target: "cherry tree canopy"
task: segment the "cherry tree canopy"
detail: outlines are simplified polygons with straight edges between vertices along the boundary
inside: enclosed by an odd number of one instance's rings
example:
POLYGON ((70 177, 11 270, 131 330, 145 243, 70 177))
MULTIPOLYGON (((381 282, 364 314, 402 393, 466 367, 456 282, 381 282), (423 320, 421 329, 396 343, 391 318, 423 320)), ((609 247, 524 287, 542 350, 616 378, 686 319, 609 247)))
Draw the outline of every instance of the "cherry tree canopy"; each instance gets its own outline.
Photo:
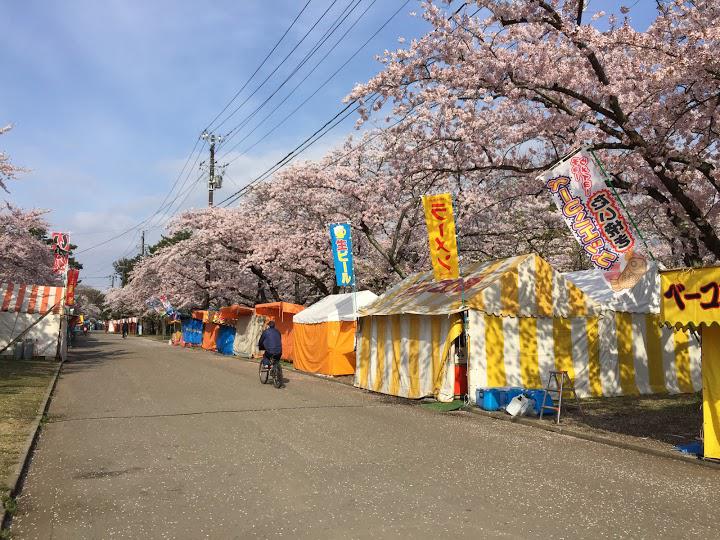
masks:
POLYGON ((48 225, 44 218, 45 211, 33 210, 26 212, 13 206, 6 202, 4 208, 0 208, 0 275, 0 281, 9 281, 18 283, 37 284, 58 284, 58 277, 52 273, 53 261, 53 255, 52 251, 40 234, 32 233, 47 230, 48 225))
POLYGON ((652 219, 645 223, 665 245, 655 244, 659 255, 687 263, 720 258, 717 206, 720 182, 718 171, 718 116, 720 65, 717 55, 720 33, 716 23, 720 14, 719 0, 660 3, 657 19, 645 33, 634 30, 627 19, 609 18, 609 29, 602 31, 594 24, 581 23, 578 0, 518 0, 513 2, 476 0, 457 13, 427 1, 424 16, 434 29, 405 49, 386 53, 382 59, 386 69, 366 84, 356 86, 351 98, 377 97, 375 109, 390 100, 395 116, 412 115, 412 120, 394 128, 412 131, 418 145, 394 147, 393 155, 415 171, 442 171, 449 174, 481 173, 478 179, 501 172, 507 177, 524 177, 527 183, 574 148, 584 144, 601 151, 614 178, 640 215, 652 206, 652 219))
POLYGON ((577 147, 588 146, 599 153, 655 256, 667 265, 717 260, 720 255, 718 200, 720 196, 717 137, 720 65, 716 56, 719 32, 713 23, 720 15, 720 0, 659 3, 657 19, 645 33, 631 28, 626 7, 616 17, 599 14, 587 21, 577 0, 480 0, 443 6, 432 1, 424 3, 424 16, 434 29, 403 49, 384 53, 382 73, 354 89, 349 98, 366 102, 359 124, 374 115, 388 114, 386 128, 367 131, 314 162, 300 163, 277 172, 270 181, 250 189, 236 208, 189 211, 172 221, 170 234, 187 233, 181 241, 163 247, 137 264, 127 287, 107 295, 122 308, 143 311, 148 297, 167 293, 175 307, 205 307, 233 302, 247 303, 282 300, 305 304, 336 291, 327 224, 341 220, 352 224, 357 287, 380 291, 412 272, 428 268, 427 240, 420 198, 423 194, 450 191, 453 195, 461 256, 474 260, 498 258, 535 250, 563 270, 581 269, 589 264, 566 228, 549 195, 535 177, 577 147))

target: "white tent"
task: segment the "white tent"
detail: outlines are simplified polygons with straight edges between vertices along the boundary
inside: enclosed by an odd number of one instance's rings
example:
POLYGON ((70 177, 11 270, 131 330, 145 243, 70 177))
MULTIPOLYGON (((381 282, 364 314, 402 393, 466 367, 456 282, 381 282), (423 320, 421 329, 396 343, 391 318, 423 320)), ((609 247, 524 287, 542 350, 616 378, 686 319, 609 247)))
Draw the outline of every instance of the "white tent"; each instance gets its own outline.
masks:
MULTIPOLYGON (((67 351, 66 324, 63 312, 65 289, 62 287, 5 283, 0 283, 0 350, 29 328, 19 341, 33 340, 33 356, 54 359, 59 356, 64 359, 67 351)), ((15 348, 11 346, 3 352, 3 356, 12 355, 15 348)))
POLYGON ((357 317, 356 311, 367 307, 379 297, 370 291, 357 291, 359 292, 331 295, 326 297, 294 316, 294 324, 316 324, 335 321, 355 321, 357 317))
POLYGON ((591 270, 566 273, 565 277, 606 310, 598 325, 600 338, 604 345, 600 364, 614 366, 614 373, 605 383, 602 395, 616 395, 627 392, 618 381, 634 379, 634 384, 628 384, 632 393, 648 394, 655 393, 685 393, 698 391, 702 388, 700 346, 694 334, 684 330, 678 330, 662 325, 660 318, 660 277, 656 265, 651 265, 645 275, 632 289, 616 292, 611 288, 600 270, 591 270))
POLYGON ((618 312, 641 313, 659 313, 660 276, 656 266, 651 265, 645 275, 632 289, 616 292, 612 289, 600 270, 588 270, 565 273, 564 277, 572 282, 595 301, 606 308, 618 312))

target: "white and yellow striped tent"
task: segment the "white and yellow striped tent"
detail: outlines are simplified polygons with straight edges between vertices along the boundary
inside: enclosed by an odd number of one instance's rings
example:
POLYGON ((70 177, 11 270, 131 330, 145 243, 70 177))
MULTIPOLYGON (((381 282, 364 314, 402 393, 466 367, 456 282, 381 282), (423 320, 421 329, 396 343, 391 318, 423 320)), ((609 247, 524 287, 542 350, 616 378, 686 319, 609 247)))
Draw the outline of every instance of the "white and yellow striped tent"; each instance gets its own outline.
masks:
POLYGON ((358 364, 355 386, 384 393, 413 398, 446 393, 453 383, 454 371, 447 368, 453 340, 463 331, 460 313, 467 310, 468 366, 468 390, 472 400, 478 387, 515 386, 542 387, 552 369, 567 370, 576 383, 580 396, 693 391, 699 376, 699 347, 686 333, 661 329, 654 313, 617 313, 597 302, 534 253, 506 259, 471 265, 463 271, 464 279, 434 282, 432 272, 417 274, 406 279, 388 291, 362 313, 358 333, 358 364))

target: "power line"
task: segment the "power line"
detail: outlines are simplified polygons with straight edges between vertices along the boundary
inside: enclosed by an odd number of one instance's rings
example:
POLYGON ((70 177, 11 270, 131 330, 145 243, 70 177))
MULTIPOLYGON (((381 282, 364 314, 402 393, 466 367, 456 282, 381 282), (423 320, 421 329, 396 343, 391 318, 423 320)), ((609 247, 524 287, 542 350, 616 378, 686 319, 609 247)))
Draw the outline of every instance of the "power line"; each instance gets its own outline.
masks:
MULTIPOLYGON (((308 148, 360 107, 360 103, 342 118, 320 134, 327 126, 344 113, 352 106, 358 102, 358 99, 352 101, 338 113, 313 134, 288 153, 288 154, 242 188, 223 200, 220 204, 228 206, 237 200, 254 185, 267 178, 276 172, 308 148)), ((407 0, 349 59, 348 62, 378 33, 410 2, 407 0)), ((447 18, 449 20, 456 16, 468 4, 465 2, 447 18)), ((368 106, 372 106, 379 97, 376 93, 372 93, 369 97, 368 106)), ((410 116, 409 114, 390 126, 392 127, 406 120, 410 116)), ((379 133, 363 143, 360 147, 362 147, 381 134, 379 133)), ((474 16, 480 10, 478 9, 470 16, 474 16)), ((236 156, 230 163, 239 158, 241 156, 236 156)), ((346 155, 358 149, 356 148, 347 153, 346 155)), ((331 165, 332 163, 325 166, 323 170, 331 165)), ((342 155, 336 162, 343 158, 342 155)))
MULTIPOLYGON (((327 41, 348 18, 363 0, 350 0, 350 1, 325 32, 287 76, 271 93, 268 97, 249 114, 225 135, 225 145, 237 134, 239 130, 246 126, 254 116, 266 106, 272 99, 293 77, 320 49, 327 41)), ((339 40, 315 66, 311 72, 315 70, 327 57, 337 45, 339 40)), ((297 85, 280 104, 276 105, 278 108, 297 89, 297 85)), ((308 73, 300 84, 306 80, 309 75, 308 73)))
MULTIPOLYGON (((337 69, 302 102, 297 106, 280 121, 264 134, 254 143, 240 152, 231 162, 243 155, 251 150, 268 137, 276 130, 292 117, 311 99, 323 88, 344 68, 380 33, 409 2, 408 0, 388 19, 359 47, 345 61, 341 66, 337 69)), ((277 111, 277 107, 269 114, 249 133, 226 152, 223 157, 227 156, 231 152, 244 141, 261 125, 277 111)), ((319 62, 293 90, 278 106, 282 105, 287 98, 308 78, 319 65, 319 62)), ((374 0, 370 5, 341 38, 341 41, 352 28, 375 2, 374 0)), ((340 39, 333 48, 339 43, 340 39)))
POLYGON ((196 141, 192 151, 188 156, 183 167, 177 177, 170 192, 166 196, 161 204, 155 212, 139 223, 101 242, 99 242, 89 247, 76 252, 77 255, 87 252, 107 244, 112 241, 122 237, 131 232, 135 231, 150 221, 165 208, 165 204, 180 179, 197 148, 197 144, 200 139, 196 140, 196 141))
POLYGON ((329 12, 338 0, 333 0, 331 4, 322 14, 294 47, 283 59, 267 76, 253 92, 248 96, 221 122, 214 126, 215 131, 223 125, 239 111, 266 83, 288 59, 329 12))
MULTIPOLYGON (((137 229, 148 222, 164 209, 165 204, 177 185, 193 155, 197 149, 197 146, 201 139, 198 137, 180 172, 168 193, 161 203, 159 208, 149 217, 132 227, 103 241, 76 252, 79 254, 95 249, 124 236, 129 233, 137 229)), ((293 21, 253 73, 231 100, 226 105, 213 119, 208 125, 208 127, 220 117, 241 93, 267 61, 287 35, 294 26, 310 4, 312 0, 308 0, 293 21)), ((179 197, 179 193, 170 205, 171 208, 173 202, 179 197)), ((186 176, 183 186, 187 181, 188 176, 186 176)), ((198 161, 196 157, 195 163, 198 161)))
POLYGON ((313 0, 308 0, 289 26, 282 35, 255 70, 252 74, 224 107, 210 122, 203 131, 209 131, 212 125, 232 104, 239 96, 267 61, 294 26, 311 2, 313 0))
POLYGON ((347 105, 327 122, 293 149, 288 154, 242 188, 219 203, 228 206, 237 200, 253 185, 263 180, 273 174, 311 146, 331 130, 357 110, 361 105, 355 100, 347 105), (351 109, 354 104, 356 106, 351 109))

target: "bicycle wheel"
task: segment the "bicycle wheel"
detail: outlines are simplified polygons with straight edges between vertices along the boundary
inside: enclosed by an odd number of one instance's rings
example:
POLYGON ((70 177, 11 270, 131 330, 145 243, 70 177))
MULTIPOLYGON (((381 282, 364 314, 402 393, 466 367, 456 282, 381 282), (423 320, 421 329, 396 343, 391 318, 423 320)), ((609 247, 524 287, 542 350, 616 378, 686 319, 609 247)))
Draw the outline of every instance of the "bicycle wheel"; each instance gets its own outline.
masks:
POLYGON ((259 376, 261 384, 266 384, 268 381, 270 367, 264 364, 263 360, 261 359, 259 363, 259 376))
POLYGON ((275 367, 274 378, 274 384, 275 388, 280 388, 283 384, 282 368, 279 360, 278 360, 275 367))

